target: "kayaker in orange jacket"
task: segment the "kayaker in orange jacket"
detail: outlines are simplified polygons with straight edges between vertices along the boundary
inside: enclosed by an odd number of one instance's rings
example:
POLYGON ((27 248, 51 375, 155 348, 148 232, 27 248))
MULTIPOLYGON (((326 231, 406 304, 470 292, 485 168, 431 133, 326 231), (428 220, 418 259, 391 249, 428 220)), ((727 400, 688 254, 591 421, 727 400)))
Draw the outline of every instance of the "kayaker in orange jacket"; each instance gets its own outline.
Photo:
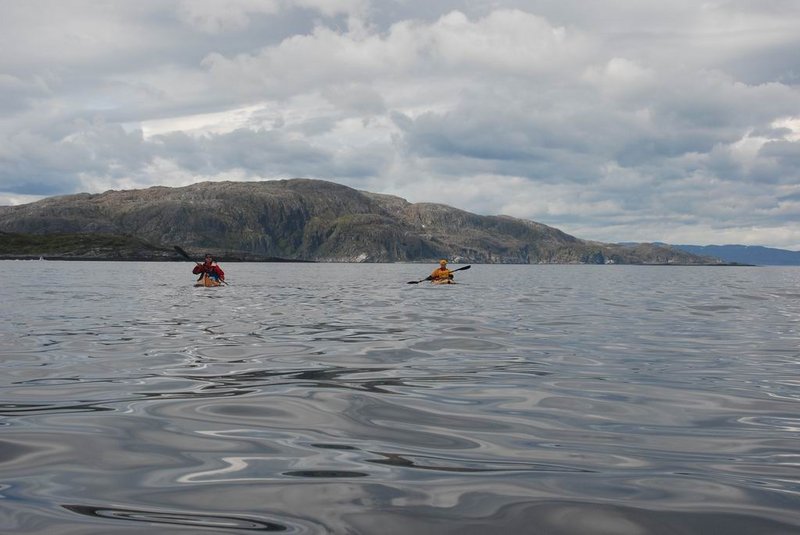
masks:
POLYGON ((439 263, 439 267, 432 272, 430 278, 433 282, 446 280, 453 279, 452 271, 447 268, 447 260, 443 259, 439 263))

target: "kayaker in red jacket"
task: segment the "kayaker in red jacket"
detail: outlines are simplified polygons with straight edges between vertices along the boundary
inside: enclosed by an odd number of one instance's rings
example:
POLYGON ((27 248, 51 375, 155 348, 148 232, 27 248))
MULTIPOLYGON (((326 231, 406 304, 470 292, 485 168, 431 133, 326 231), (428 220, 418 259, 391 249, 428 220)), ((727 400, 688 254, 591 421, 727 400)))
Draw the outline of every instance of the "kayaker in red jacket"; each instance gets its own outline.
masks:
POLYGON ((222 281, 224 282, 225 276, 224 272, 220 267, 213 259, 211 255, 207 253, 203 264, 197 263, 193 270, 193 274, 200 274, 202 279, 202 274, 208 274, 212 279, 222 281))

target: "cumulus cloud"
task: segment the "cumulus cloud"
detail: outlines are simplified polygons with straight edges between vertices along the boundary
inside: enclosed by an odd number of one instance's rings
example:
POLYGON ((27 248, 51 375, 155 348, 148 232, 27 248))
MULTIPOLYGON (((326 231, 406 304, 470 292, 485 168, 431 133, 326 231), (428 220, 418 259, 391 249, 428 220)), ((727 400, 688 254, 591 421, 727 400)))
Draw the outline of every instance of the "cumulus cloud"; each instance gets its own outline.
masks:
POLYGON ((227 179, 255 180, 301 176, 330 179, 359 188, 400 195, 412 201, 442 202, 481 213, 505 213, 554 225, 580 237, 609 241, 653 240, 710 243, 725 241, 799 248, 796 220, 800 222, 800 58, 797 54, 800 7, 790 0, 693 2, 540 0, 381 2, 366 0, 182 0, 103 4, 80 1, 33 0, 4 3, 0 51, 0 203, 15 203, 47 195, 227 179))

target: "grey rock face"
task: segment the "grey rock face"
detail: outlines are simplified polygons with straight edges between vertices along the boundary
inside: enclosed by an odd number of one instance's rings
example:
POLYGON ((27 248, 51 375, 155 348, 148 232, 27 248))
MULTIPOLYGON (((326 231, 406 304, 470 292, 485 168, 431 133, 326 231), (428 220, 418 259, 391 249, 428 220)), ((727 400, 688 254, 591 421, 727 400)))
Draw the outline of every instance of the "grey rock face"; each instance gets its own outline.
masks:
POLYGON ((236 255, 245 258, 277 257, 299 260, 361 262, 433 261, 443 257, 459 263, 636 263, 708 264, 716 262, 675 249, 653 245, 630 247, 584 241, 541 223, 504 216, 481 216, 441 204, 412 204, 401 198, 360 191, 327 181, 296 179, 258 182, 205 182, 177 188, 164 187, 55 197, 20 206, 0 207, 0 232, 41 235, 64 233, 130 236, 166 250, 175 243, 196 254, 206 251, 236 255))

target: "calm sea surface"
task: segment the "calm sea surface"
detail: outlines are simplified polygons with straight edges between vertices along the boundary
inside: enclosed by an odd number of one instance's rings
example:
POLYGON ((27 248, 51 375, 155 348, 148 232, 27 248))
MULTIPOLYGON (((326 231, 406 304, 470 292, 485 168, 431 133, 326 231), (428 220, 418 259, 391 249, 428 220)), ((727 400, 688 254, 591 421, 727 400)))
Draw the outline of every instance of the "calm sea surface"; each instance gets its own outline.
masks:
POLYGON ((475 266, 457 274, 458 286, 406 285, 428 275, 434 265, 294 264, 226 264, 229 287, 194 289, 190 263, 0 262, 5 283, 0 315, 0 534, 181 534, 275 532, 294 534, 516 534, 562 535, 800 534, 800 268, 722 268, 599 266, 475 266))

